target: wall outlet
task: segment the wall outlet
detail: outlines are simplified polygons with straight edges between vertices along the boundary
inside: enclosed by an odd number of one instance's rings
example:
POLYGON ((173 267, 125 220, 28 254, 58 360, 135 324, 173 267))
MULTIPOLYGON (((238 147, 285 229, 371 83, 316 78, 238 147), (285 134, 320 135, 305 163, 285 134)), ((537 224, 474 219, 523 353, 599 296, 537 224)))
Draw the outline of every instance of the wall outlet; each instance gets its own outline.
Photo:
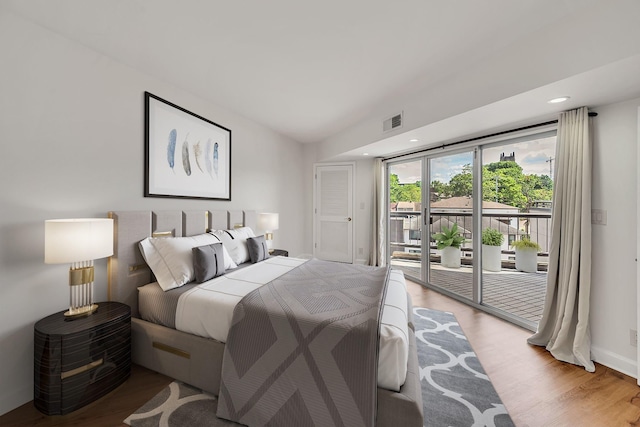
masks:
POLYGON ((358 248, 358 253, 359 255, 363 255, 363 248, 358 248))
POLYGON ((630 345, 637 348, 638 338, 637 330, 630 329, 629 334, 630 332, 630 345))

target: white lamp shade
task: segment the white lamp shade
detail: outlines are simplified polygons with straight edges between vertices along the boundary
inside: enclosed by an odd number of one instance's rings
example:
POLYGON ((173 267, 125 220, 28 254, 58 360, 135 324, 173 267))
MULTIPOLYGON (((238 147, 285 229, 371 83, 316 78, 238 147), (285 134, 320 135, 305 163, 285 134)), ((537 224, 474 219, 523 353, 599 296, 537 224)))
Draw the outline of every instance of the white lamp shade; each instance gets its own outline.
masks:
POLYGON ((260 213, 258 216, 257 225, 258 229, 266 231, 273 231, 279 228, 279 213, 260 213))
POLYGON ((93 260, 113 255, 113 220, 105 218, 86 218, 82 219, 62 219, 45 221, 45 264, 70 263, 93 260))

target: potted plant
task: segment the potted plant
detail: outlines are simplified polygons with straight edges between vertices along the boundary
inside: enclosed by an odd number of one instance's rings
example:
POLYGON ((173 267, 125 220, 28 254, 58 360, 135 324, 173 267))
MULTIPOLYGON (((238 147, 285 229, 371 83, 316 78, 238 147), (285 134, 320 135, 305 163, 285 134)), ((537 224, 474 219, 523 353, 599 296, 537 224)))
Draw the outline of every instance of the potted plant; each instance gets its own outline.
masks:
POLYGON ((450 229, 443 225, 441 232, 433 234, 432 237, 436 243, 437 247, 441 252, 441 265, 445 267, 454 268, 459 268, 461 264, 461 252, 460 248, 465 239, 459 231, 458 229, 458 225, 454 223, 450 229))
POLYGON ((501 271, 501 253, 502 249, 501 246, 504 240, 504 235, 497 230, 491 228, 487 228, 482 231, 482 268, 489 271, 494 271, 496 272, 501 271))
POLYGON ((541 249, 538 243, 531 241, 528 237, 524 237, 520 240, 517 240, 511 243, 511 246, 515 248, 516 257, 515 266, 517 270, 530 273, 537 272, 537 254, 541 249))

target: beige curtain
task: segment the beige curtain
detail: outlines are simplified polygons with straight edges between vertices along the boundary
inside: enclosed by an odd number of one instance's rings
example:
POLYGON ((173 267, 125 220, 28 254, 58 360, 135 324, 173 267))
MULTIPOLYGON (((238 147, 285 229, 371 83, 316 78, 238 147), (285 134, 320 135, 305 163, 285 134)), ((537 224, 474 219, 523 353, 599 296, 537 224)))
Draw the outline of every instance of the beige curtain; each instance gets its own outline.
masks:
POLYGON ((386 244, 385 241, 385 220, 386 210, 384 204, 385 196, 384 165, 381 158, 375 158, 373 166, 374 184, 372 206, 372 237, 370 253, 370 265, 375 266, 382 266, 386 264, 385 253, 386 244))
POLYGON ((547 290, 543 315, 538 327, 538 332, 528 339, 529 344, 544 346, 556 359, 583 366, 590 372, 594 372, 595 368, 590 355, 591 344, 589 322, 589 309, 591 274, 591 170, 592 166, 588 111, 586 107, 562 113, 559 118, 558 127, 552 219, 552 232, 547 281, 547 290))

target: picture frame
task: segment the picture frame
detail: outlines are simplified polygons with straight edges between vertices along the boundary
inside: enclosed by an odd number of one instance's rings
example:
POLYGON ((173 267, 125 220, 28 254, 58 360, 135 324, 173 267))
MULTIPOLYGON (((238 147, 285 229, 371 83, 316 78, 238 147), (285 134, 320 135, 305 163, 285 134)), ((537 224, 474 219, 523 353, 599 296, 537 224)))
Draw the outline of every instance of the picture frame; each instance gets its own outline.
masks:
POLYGON ((231 201, 231 130, 157 96, 145 91, 145 197, 157 197, 222 200, 231 201))

